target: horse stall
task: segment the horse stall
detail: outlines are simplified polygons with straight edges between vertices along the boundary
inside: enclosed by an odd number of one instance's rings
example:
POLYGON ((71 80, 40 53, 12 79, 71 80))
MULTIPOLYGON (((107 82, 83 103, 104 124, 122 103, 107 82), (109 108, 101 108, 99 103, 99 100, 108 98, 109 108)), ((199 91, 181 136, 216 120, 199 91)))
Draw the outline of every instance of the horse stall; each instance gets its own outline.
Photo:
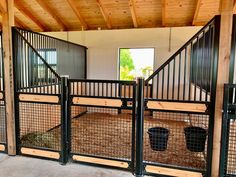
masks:
POLYGON ((14 56, 14 70, 15 82, 17 149, 19 154, 57 160, 64 164, 70 159, 75 162, 109 166, 125 169, 137 174, 145 174, 149 175, 158 174, 172 175, 176 173, 180 175, 201 176, 209 173, 212 153, 212 140, 213 132, 212 117, 215 89, 214 78, 216 74, 216 57, 214 52, 217 41, 217 27, 219 18, 215 17, 151 75, 147 80, 139 79, 139 81, 99 80, 86 78, 86 53, 87 47, 75 44, 52 37, 18 28, 13 28, 14 56))

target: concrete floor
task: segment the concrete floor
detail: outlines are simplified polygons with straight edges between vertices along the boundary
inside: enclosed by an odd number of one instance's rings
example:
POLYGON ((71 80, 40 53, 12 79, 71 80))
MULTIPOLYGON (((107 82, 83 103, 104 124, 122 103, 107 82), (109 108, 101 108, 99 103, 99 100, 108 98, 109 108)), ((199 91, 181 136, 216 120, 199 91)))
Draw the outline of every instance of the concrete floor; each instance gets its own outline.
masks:
POLYGON ((52 161, 26 157, 19 156, 15 156, 11 157, 4 154, 0 154, 0 177, 133 177, 132 173, 117 170, 113 170, 104 168, 100 168, 84 165, 71 163, 64 166, 61 165, 57 162, 52 161))

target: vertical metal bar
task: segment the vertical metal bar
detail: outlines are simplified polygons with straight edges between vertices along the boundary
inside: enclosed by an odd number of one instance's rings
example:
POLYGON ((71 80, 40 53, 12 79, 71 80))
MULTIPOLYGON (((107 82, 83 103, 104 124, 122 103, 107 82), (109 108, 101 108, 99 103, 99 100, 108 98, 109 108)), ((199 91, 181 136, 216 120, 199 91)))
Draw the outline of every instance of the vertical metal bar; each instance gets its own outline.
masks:
POLYGON ((174 61, 173 66, 173 76, 172 80, 173 78, 172 87, 172 100, 174 100, 174 97, 175 93, 174 95, 175 91, 175 57, 174 59, 173 63, 174 61))
POLYGON ((186 82, 186 72, 187 58, 187 46, 185 49, 184 63, 184 78, 183 91, 183 100, 185 100, 185 96, 186 92, 185 94, 186 82))
POLYGON ((168 70, 167 75, 168 73, 167 78, 167 99, 169 99, 169 82, 170 68, 170 62, 168 65, 168 70))
POLYGON ((68 78, 66 77, 62 77, 61 80, 61 126, 61 147, 60 160, 61 164, 66 164, 68 161, 68 127, 67 123, 68 117, 68 108, 67 102, 68 104, 68 78))
POLYGON ((135 142, 136 142, 135 139, 135 134, 136 118, 136 83, 133 83, 132 86, 133 93, 132 104, 132 138, 131 142, 132 140, 131 155, 131 161, 130 168, 132 173, 134 173, 135 167, 135 142))
POLYGON ((179 101, 180 97, 180 86, 181 72, 181 68, 182 56, 180 51, 179 56, 179 62, 178 75, 178 91, 177 98, 179 101))
POLYGON ((144 124, 144 79, 142 78, 138 78, 137 83, 137 117, 136 122, 137 120, 136 127, 136 164, 135 175, 138 177, 143 177, 143 142, 144 124))
POLYGON ((162 94, 162 100, 164 96, 164 87, 165 81, 164 83, 165 79, 165 68, 163 68, 162 71, 162 91, 160 92, 162 92, 161 96, 162 94))

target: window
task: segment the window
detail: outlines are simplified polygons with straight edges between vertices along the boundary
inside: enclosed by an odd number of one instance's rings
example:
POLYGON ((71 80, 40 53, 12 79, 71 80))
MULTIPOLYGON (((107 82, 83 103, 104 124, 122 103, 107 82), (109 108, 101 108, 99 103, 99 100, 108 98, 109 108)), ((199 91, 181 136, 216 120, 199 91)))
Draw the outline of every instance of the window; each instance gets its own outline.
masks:
MULTIPOLYGON (((33 61, 33 74, 35 78, 33 79, 37 82, 38 81, 42 81, 49 80, 53 78, 53 76, 46 65, 44 63, 39 57, 36 57, 33 61)), ((38 52, 42 57, 48 64, 52 69, 56 71, 57 69, 57 54, 56 49, 39 49, 38 52)))
POLYGON ((119 51, 119 69, 120 73, 119 74, 120 80, 135 80, 136 77, 141 76, 145 78, 146 79, 153 73, 154 55, 154 48, 120 48, 119 51))

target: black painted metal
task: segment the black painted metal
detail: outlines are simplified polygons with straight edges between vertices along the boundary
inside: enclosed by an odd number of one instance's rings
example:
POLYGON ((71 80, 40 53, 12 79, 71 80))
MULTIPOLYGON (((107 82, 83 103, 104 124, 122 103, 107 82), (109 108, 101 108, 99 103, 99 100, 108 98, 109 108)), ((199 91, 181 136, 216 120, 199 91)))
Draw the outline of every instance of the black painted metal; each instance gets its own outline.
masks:
POLYGON ((137 115, 136 122, 137 120, 136 127, 136 164, 135 175, 138 177, 142 177, 143 175, 144 168, 143 163, 143 143, 144 125, 144 87, 144 79, 142 78, 138 78, 137 83, 137 115))
POLYGON ((236 115, 236 103, 234 99, 234 98, 236 94, 236 84, 225 84, 224 89, 224 100, 222 126, 221 148, 220 169, 219 168, 220 177, 222 177, 235 176, 236 172, 235 155, 235 148, 234 148, 236 144, 235 130, 236 124, 235 125, 236 115))
MULTIPOLYGON (((216 89, 217 71, 218 60, 219 40, 220 20, 220 16, 216 16, 173 55, 146 80, 146 84, 151 82, 153 86, 153 97, 145 97, 145 102, 151 101, 156 101, 175 102, 179 103, 183 102, 191 104, 192 103, 202 103, 206 104, 208 109, 205 113, 192 113, 188 111, 172 111, 152 110, 152 118, 180 121, 182 116, 183 117, 188 114, 198 126, 205 128, 208 133, 206 147, 204 154, 205 163, 202 167, 198 167, 185 164, 185 163, 194 160, 193 156, 191 155, 182 158, 181 163, 177 164, 169 161, 165 161, 166 156, 162 155, 162 159, 157 160, 158 156, 154 162, 151 158, 144 159, 144 165, 153 165, 199 172, 203 173, 206 176, 211 176, 211 166, 213 142, 213 132, 216 89), (166 118, 159 118, 164 117, 166 118)), ((172 127, 170 131, 172 131, 174 138, 180 138, 178 127, 172 127)), ((155 124, 145 122, 143 127, 148 127, 155 126, 155 124)), ((151 157, 149 150, 147 147, 144 151, 145 156, 151 157)), ((182 146, 181 143, 175 142, 176 145, 175 150, 178 146, 182 146)), ((159 125, 166 127, 168 125, 160 122, 159 125)), ((170 153, 169 149, 166 153, 170 153)), ((144 117, 146 121, 148 118, 144 117)), ((192 124, 191 120, 189 124, 192 124)), ((199 157, 203 156, 199 154, 199 157)), ((172 148, 174 147, 172 143, 172 148)))
POLYGON ((61 96, 61 158, 60 160, 62 164, 66 164, 68 161, 69 144, 68 133, 68 129, 70 128, 68 125, 68 107, 67 101, 68 103, 68 83, 69 85, 68 78, 66 77, 62 77, 61 88, 62 91, 61 96))
POLYGON ((212 85, 211 84, 213 75, 212 74, 213 67, 211 63, 213 62, 214 56, 212 52, 214 49, 215 36, 211 34, 215 31, 216 16, 205 26, 175 53, 162 65, 146 80, 146 84, 151 83, 153 88, 157 88, 152 90, 151 98, 159 100, 159 99, 163 99, 173 101, 173 100, 184 101, 191 101, 210 102, 211 89, 212 85))

